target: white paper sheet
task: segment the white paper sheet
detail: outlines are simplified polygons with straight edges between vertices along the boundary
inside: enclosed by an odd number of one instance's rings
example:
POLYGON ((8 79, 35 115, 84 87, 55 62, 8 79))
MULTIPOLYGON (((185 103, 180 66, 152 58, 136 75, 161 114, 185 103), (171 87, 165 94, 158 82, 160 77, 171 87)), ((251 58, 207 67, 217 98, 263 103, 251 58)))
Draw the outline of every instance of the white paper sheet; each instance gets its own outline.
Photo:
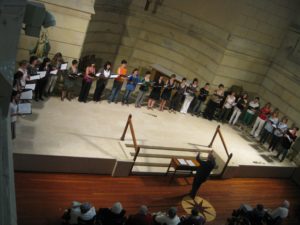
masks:
POLYGON ((98 77, 102 74, 100 73, 96 73, 96 75, 94 76, 98 77))
POLYGON ((186 160, 187 164, 190 166, 196 166, 193 162, 192 160, 186 160))
POLYGON ((34 90, 36 86, 36 84, 26 84, 25 86, 25 90, 26 89, 34 90))
POLYGON ((112 79, 116 78, 120 75, 117 74, 113 74, 109 77, 112 79))
POLYGON ((83 73, 78 73, 77 76, 81 76, 82 74, 83 73))
POLYGON ((68 65, 68 63, 63 63, 65 64, 61 64, 60 70, 66 70, 68 65))
POLYGON ((37 72, 40 77, 40 79, 44 78, 46 75, 46 71, 40 71, 38 72, 37 72))
POLYGON ((179 163, 182 165, 187 165, 186 161, 183 159, 178 159, 179 163))
POLYGON ((58 70, 54 70, 50 72, 50 74, 55 75, 57 74, 58 70))
POLYGON ((36 80, 40 79, 40 75, 33 75, 35 76, 30 76, 30 81, 35 80, 36 80))
POLYGON ((18 105, 18 114, 30 114, 32 113, 31 104, 32 103, 21 103, 19 104, 18 105))
POLYGON ((33 95, 33 94, 32 90, 27 90, 29 91, 25 91, 21 93, 20 99, 24 100, 28 100, 32 99, 33 95))

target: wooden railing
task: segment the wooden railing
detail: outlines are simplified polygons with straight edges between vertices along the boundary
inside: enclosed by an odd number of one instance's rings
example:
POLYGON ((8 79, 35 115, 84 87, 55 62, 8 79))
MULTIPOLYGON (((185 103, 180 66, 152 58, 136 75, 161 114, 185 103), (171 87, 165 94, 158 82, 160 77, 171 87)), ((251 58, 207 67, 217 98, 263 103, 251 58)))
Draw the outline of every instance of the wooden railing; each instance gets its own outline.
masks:
MULTIPOLYGON (((195 151, 199 152, 200 150, 198 149, 188 149, 172 147, 158 146, 153 146, 141 145, 137 144, 137 142, 133 125, 132 120, 132 116, 131 113, 128 117, 125 127, 125 128, 121 137, 120 140, 124 141, 125 139, 126 134, 128 130, 128 126, 130 128, 130 132, 132 137, 133 145, 129 144, 126 146, 131 147, 135 148, 135 152, 133 160, 134 162, 132 167, 132 169, 140 152, 140 148, 149 149, 161 150, 184 151, 191 151, 191 152, 195 151)), ((223 145, 227 156, 227 159, 221 173, 218 176, 222 177, 233 155, 232 153, 229 153, 223 136, 220 129, 220 125, 219 124, 210 143, 210 144, 206 147, 211 148, 216 138, 217 134, 220 136, 223 145)), ((212 151, 213 150, 201 150, 202 153, 203 152, 208 153, 212 151)))
POLYGON ((224 138, 220 129, 220 125, 218 125, 215 132, 213 137, 209 145, 208 146, 208 147, 212 147, 213 144, 216 138, 217 134, 219 135, 224 148, 227 156, 227 159, 220 175, 220 177, 222 177, 233 155, 233 154, 228 152, 227 146, 225 142, 224 138))

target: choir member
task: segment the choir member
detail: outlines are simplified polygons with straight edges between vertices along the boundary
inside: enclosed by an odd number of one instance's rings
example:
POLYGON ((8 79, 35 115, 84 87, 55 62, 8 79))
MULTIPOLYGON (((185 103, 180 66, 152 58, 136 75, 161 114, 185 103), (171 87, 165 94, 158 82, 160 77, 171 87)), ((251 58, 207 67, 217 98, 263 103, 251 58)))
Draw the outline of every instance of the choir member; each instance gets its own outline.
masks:
POLYGON ((79 102, 83 102, 86 103, 87 101, 87 100, 91 86, 92 83, 95 75, 96 70, 95 67, 95 63, 92 62, 86 69, 85 73, 83 78, 82 85, 80 93, 78 100, 79 102))
POLYGON ((48 80, 46 85, 45 94, 47 96, 51 95, 52 94, 56 84, 58 76, 58 70, 59 72, 62 63, 64 62, 62 54, 59 52, 55 54, 51 62, 52 70, 57 72, 56 74, 49 74, 48 80))
POLYGON ((108 103, 114 102, 117 103, 118 99, 119 92, 121 91, 125 78, 126 80, 127 72, 127 61, 122 59, 121 64, 117 71, 118 77, 115 78, 114 81, 112 89, 111 95, 108 100, 108 103))
POLYGON ((68 71, 67 72, 64 78, 64 86, 62 92, 61 100, 64 101, 64 98, 67 97, 67 98, 70 102, 72 98, 72 94, 75 84, 75 82, 78 76, 78 61, 76 60, 72 60, 72 64, 68 71))
POLYGON ((12 93, 15 95, 19 93, 21 93, 24 88, 22 85, 23 72, 22 74, 22 72, 18 70, 14 75, 13 84, 12 93))
POLYGON ((250 101, 246 112, 243 118, 243 123, 248 126, 249 125, 250 125, 256 112, 259 108, 260 106, 259 101, 259 97, 255 97, 254 100, 250 101))
POLYGON ((200 116, 200 110, 202 103, 204 103, 206 101, 207 97, 209 94, 209 85, 211 84, 207 83, 206 82, 205 86, 200 89, 200 92, 197 98, 196 97, 196 101, 195 105, 192 110, 192 116, 195 115, 200 116))
POLYGON ((283 136, 287 130, 288 129, 288 125, 287 124, 288 120, 287 118, 283 118, 274 128, 275 129, 272 136, 271 141, 269 145, 269 151, 274 151, 274 150, 277 146, 283 136))
POLYGON ((169 112, 174 112, 175 114, 177 110, 184 97, 184 95, 186 91, 187 86, 186 82, 186 78, 183 78, 180 84, 176 86, 176 91, 171 100, 170 106, 169 108, 169 112))
POLYGON ((144 78, 141 83, 139 90, 139 92, 136 99, 135 103, 135 107, 138 108, 140 108, 142 103, 143 103, 145 97, 147 92, 148 92, 149 88, 151 84, 150 78, 151 74, 151 72, 149 71, 147 71, 144 78))
POLYGON ((180 111, 181 113, 186 114, 190 105, 192 101, 195 96, 196 91, 197 93, 198 84, 198 80, 199 79, 195 78, 192 83, 193 84, 191 84, 186 88, 185 95, 185 99, 180 111))
POLYGON ((230 126, 231 125, 235 125, 244 109, 246 108, 247 104, 248 95, 246 92, 243 96, 238 99, 236 104, 234 108, 234 110, 229 121, 230 126))
POLYGON ((269 137, 271 137, 272 134, 274 129, 278 123, 278 111, 274 111, 271 116, 267 119, 263 130, 261 134, 260 141, 261 144, 264 144, 269 137))
MULTIPOLYGON (((29 62, 29 66, 28 64, 27 70, 29 77, 32 76, 33 76, 37 75, 38 67, 38 58, 35 56, 31 56, 29 62)), ((37 101, 39 100, 40 84, 40 80, 38 79, 39 80, 35 80, 34 83, 36 84, 34 92, 35 94, 35 101, 37 101)))
POLYGON ((21 80, 21 84, 24 89, 25 86, 27 81, 29 81, 29 78, 27 70, 28 64, 29 63, 25 60, 21 60, 23 61, 20 61, 18 71, 22 72, 23 75, 21 80))
POLYGON ((298 127, 294 127, 286 132, 283 137, 281 141, 281 147, 279 152, 278 150, 278 153, 276 157, 279 158, 279 157, 282 153, 282 159, 281 157, 280 162, 284 161, 285 158, 291 146, 295 141, 297 137, 297 133, 299 129, 298 127))
MULTIPOLYGON (((19 93, 15 92, 13 92, 11 96, 11 101, 9 106, 10 110, 11 124, 11 133, 12 139, 15 139, 16 137, 16 127, 17 115, 18 115, 17 111, 18 107, 17 105, 20 95, 19 93)), ((20 70, 19 72, 21 73, 20 70)))
POLYGON ((162 89, 164 86, 164 78, 165 77, 161 76, 153 83, 151 92, 149 97, 148 104, 148 109, 153 109, 154 106, 156 101, 158 101, 160 98, 162 89))
POLYGON ((93 100, 96 102, 99 102, 101 99, 101 97, 111 75, 111 69, 112 65, 111 62, 107 61, 104 65, 102 69, 101 68, 99 72, 100 74, 97 80, 95 91, 93 96, 93 100))
POLYGON ((39 97, 42 101, 43 100, 42 96, 45 95, 45 90, 48 80, 50 76, 50 72, 52 68, 51 65, 51 61, 48 57, 44 58, 42 63, 41 63, 39 67, 39 71, 46 71, 46 73, 45 77, 44 77, 40 79, 40 84, 39 97))
POLYGON ((271 105, 272 104, 268 103, 262 108, 261 108, 258 116, 254 124, 253 128, 250 133, 254 138, 258 137, 267 119, 271 112, 271 105))
POLYGON ((212 120, 214 116, 216 110, 219 105, 220 107, 220 104, 222 100, 224 97, 224 85, 222 84, 221 83, 215 91, 214 91, 213 95, 209 101, 203 115, 204 117, 210 120, 212 120))
POLYGON ((221 111, 218 119, 219 121, 224 122, 226 121, 232 109, 232 108, 235 104, 236 99, 235 94, 236 93, 232 91, 226 98, 221 111))
POLYGON ((162 111, 163 111, 165 106, 167 102, 171 97, 172 91, 175 87, 176 85, 175 81, 176 75, 174 74, 172 74, 170 78, 167 82, 163 90, 161 97, 160 107, 159 110, 162 111))
POLYGON ((127 80, 126 89, 124 95, 122 99, 122 105, 127 104, 127 105, 129 104, 129 100, 131 93, 135 91, 137 85, 140 81, 139 74, 139 70, 136 68, 135 68, 132 73, 132 74, 128 76, 127 80))

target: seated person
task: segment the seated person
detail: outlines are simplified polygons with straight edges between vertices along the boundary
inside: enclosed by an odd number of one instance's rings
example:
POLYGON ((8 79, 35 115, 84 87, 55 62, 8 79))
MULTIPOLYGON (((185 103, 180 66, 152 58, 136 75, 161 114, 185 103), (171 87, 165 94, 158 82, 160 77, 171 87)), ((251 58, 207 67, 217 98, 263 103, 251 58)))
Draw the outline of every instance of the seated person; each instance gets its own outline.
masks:
POLYGON ((152 215, 148 212, 148 210, 147 206, 143 205, 142 205, 139 210, 137 214, 129 216, 128 221, 127 219, 126 225, 152 225, 153 223, 153 219, 152 215))
POLYGON ((80 209, 81 213, 79 217, 78 216, 78 221, 81 222, 87 222, 94 221, 96 215, 96 211, 94 207, 92 207, 90 203, 84 203, 80 205, 80 209))
POLYGON ((274 220, 280 219, 284 219, 287 218, 289 212, 289 208, 290 204, 289 201, 285 200, 280 207, 277 208, 269 213, 270 217, 274 220))
POLYGON ((177 215, 177 209, 174 207, 172 207, 168 210, 167 215, 159 212, 159 214, 155 216, 155 222, 162 225, 176 225, 180 223, 180 220, 178 216, 177 215))
POLYGON ((97 219, 103 225, 121 225, 125 223, 126 219, 125 215, 126 213, 126 212, 123 208, 121 203, 119 202, 115 202, 111 209, 107 208, 100 208, 98 212, 97 219))
POLYGON ((189 217, 185 218, 183 218, 181 222, 180 221, 179 225, 201 225, 205 224, 205 218, 200 215, 199 214, 199 210, 197 208, 193 208, 191 211, 191 215, 189 217))

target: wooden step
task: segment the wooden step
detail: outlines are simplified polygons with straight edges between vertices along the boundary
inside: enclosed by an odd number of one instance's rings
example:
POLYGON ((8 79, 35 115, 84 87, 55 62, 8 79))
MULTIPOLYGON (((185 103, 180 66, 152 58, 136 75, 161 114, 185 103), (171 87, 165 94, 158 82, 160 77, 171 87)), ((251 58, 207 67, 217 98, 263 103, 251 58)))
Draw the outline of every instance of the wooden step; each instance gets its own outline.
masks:
MULTIPOLYGON (((161 146, 143 145, 139 145, 140 148, 143 149, 161 150, 172 151, 179 151, 194 152, 198 153, 199 152, 208 153, 212 151, 213 149, 208 147, 204 147, 204 146, 200 148, 185 148, 171 147, 161 146)), ((134 148, 134 145, 132 144, 124 144, 127 146, 125 147, 134 148)))

